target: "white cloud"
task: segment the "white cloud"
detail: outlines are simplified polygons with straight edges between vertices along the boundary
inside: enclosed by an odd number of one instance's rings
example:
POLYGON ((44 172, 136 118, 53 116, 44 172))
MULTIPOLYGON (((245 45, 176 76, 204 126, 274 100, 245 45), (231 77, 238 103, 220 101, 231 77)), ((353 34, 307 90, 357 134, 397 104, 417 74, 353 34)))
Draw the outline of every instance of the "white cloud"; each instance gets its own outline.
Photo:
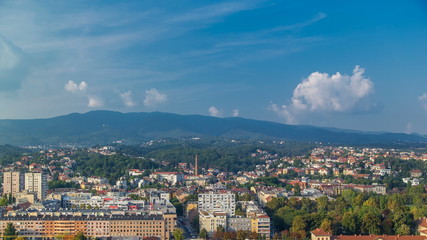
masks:
POLYGON ((153 107, 159 104, 163 103, 167 101, 167 96, 166 94, 162 94, 155 88, 153 88, 149 90, 146 90, 146 94, 145 98, 143 102, 145 106, 149 107, 153 107))
POLYGON ((88 98, 88 107, 101 107, 103 104, 102 100, 96 97, 90 96, 88 98))
POLYGON ((86 91, 88 86, 86 82, 84 81, 83 81, 78 84, 71 80, 70 80, 65 84, 64 88, 65 90, 73 93, 81 91, 86 91))
POLYGON ((326 73, 314 72, 301 82, 297 86, 294 90, 290 106, 283 105, 280 107, 273 103, 269 108, 280 116, 286 119, 290 123, 296 123, 296 115, 313 112, 323 113, 345 112, 360 111, 365 112, 371 110, 373 105, 366 102, 367 98, 374 92, 374 85, 371 80, 363 76, 365 70, 359 66, 355 66, 352 75, 346 75, 338 72, 332 75, 326 73))
POLYGON ((126 91, 128 92, 120 93, 119 94, 125 106, 131 107, 135 106, 135 103, 134 103, 131 91, 126 91))
POLYGON ((217 117, 221 117, 222 115, 222 111, 214 106, 212 106, 208 108, 208 113, 209 111, 210 116, 217 117))
POLYGON ((422 105, 425 110, 427 110, 427 93, 424 93, 424 94, 418 97, 418 98, 422 105))
POLYGON ((232 111, 232 116, 234 117, 238 117, 240 113, 239 109, 235 109, 233 110, 232 111))

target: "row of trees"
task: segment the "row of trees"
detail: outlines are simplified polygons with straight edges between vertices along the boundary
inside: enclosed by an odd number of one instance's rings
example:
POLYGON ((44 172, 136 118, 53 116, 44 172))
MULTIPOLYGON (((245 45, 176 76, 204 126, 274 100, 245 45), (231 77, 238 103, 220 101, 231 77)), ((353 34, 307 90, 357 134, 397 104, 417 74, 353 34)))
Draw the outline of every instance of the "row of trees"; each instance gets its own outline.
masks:
POLYGON ((427 214, 427 207, 425 206, 427 197, 422 186, 416 187, 409 187, 404 194, 394 194, 385 196, 365 193, 360 193, 350 190, 346 190, 334 200, 330 200, 325 196, 312 200, 305 198, 300 199, 296 198, 276 198, 269 202, 266 207, 267 213, 271 216, 274 227, 279 231, 287 230, 286 234, 288 234, 298 239, 303 239, 312 230, 319 227, 326 231, 335 234, 386 234, 391 235, 396 234, 401 235, 412 234, 416 234, 415 221, 427 214))
POLYGON ((54 180, 48 182, 48 187, 49 189, 64 188, 80 188, 80 185, 76 183, 72 182, 67 182, 62 180, 58 180, 54 179, 54 180))

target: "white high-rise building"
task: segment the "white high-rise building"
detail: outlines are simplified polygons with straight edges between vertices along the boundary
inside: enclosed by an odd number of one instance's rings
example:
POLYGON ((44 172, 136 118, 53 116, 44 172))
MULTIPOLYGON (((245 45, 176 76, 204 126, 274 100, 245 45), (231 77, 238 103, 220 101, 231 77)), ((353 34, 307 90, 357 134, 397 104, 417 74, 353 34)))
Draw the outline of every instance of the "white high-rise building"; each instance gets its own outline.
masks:
POLYGON ((25 173, 25 188, 24 188, 26 191, 36 193, 38 200, 41 201, 47 196, 47 189, 48 189, 46 176, 42 173, 25 173))
POLYGON ((11 194, 14 196, 15 194, 21 192, 24 187, 24 174, 20 172, 4 172, 3 175, 3 194, 11 194))
POLYGON ((234 194, 228 191, 221 190, 215 192, 213 191, 205 193, 202 193, 198 195, 198 210, 201 211, 209 211, 213 212, 216 211, 223 212, 227 213, 228 216, 234 216, 235 214, 235 206, 236 208, 235 196, 234 194))

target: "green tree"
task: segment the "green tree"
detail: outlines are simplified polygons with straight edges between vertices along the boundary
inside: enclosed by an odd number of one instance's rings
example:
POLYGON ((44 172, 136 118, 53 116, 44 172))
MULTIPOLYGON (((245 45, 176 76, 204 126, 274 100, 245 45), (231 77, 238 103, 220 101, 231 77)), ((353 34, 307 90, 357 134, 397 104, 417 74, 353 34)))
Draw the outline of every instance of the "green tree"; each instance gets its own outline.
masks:
POLYGON ((14 237, 16 237, 18 233, 16 229, 13 224, 14 223, 7 223, 7 225, 5 229, 4 230, 4 234, 2 234, 6 237, 3 239, 8 240, 12 240, 16 238, 14 237))
POLYGON ((294 185, 294 195, 296 196, 300 196, 301 194, 301 188, 299 184, 295 184, 297 185, 294 185))
POLYGON ((292 223, 291 232, 293 233, 297 233, 301 231, 301 230, 305 231, 305 229, 307 226, 307 225, 304 219, 300 216, 296 216, 293 221, 292 223))
POLYGON ((396 234, 401 235, 409 235, 410 233, 410 228, 409 226, 405 224, 401 224, 396 230, 396 234))
POLYGON ((333 233, 332 229, 332 225, 330 220, 326 218, 326 219, 323 220, 320 226, 321 229, 332 234, 333 233))
POLYGON ((8 198, 4 196, 0 199, 0 206, 7 206, 9 203, 8 198))
POLYGON ((208 235, 207 231, 204 227, 200 232, 199 234, 199 238, 206 239, 207 239, 208 235))
POLYGON ((361 223, 361 227, 362 233, 367 234, 380 234, 381 230, 380 228, 381 224, 381 220, 379 216, 373 212, 367 212, 362 216, 361 223))
POLYGON ((341 195, 345 200, 346 202, 351 203, 352 203, 354 199, 357 195, 355 191, 350 189, 344 189, 341 195))
POLYGON ((379 206, 378 199, 374 197, 371 197, 363 203, 363 206, 368 206, 372 207, 379 208, 379 206))
POLYGON ((141 200, 141 196, 140 196, 136 194, 132 193, 127 196, 131 198, 131 200, 141 200))
POLYGON ((170 198, 170 201, 176 209, 176 212, 178 216, 182 216, 183 214, 184 208, 182 203, 176 198, 172 198, 171 200, 170 198))
POLYGON ((389 235, 393 235, 394 234, 393 225, 392 221, 388 219, 384 219, 386 220, 383 220, 382 225, 381 223, 382 233, 389 235))
POLYGON ((349 212, 344 213, 342 221, 342 225, 346 234, 354 234, 358 233, 359 226, 358 219, 357 215, 353 212, 351 211, 347 211, 349 212))
POLYGON ((87 240, 87 238, 84 234, 83 232, 78 232, 73 238, 72 240, 87 240))
POLYGON ((327 210, 328 202, 328 198, 327 196, 323 196, 321 197, 320 197, 316 199, 317 207, 318 211, 321 212, 326 212, 327 210))
POLYGON ((184 238, 184 234, 182 229, 180 228, 175 228, 173 232, 174 239, 177 240, 183 240, 184 238))

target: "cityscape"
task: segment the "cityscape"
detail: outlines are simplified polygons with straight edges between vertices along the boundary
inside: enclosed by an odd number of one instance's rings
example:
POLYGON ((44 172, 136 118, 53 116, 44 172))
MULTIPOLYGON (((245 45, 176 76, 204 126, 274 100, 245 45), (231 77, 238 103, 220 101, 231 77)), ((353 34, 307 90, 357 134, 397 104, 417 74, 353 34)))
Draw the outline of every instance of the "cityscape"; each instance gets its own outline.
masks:
POLYGON ((388 1, 350 0, 166 0, 160 1, 116 0, 0 0, 0 237, 4 240, 427 240, 427 0, 388 1))
MULTIPOLYGON (((3 197, 0 202, 4 209, 0 224, 0 234, 7 235, 8 224, 12 224, 17 236, 29 238, 67 238, 81 233, 90 238, 193 239, 304 239, 358 239, 354 234, 361 234, 359 239, 375 239, 387 233, 391 239, 425 239, 427 232, 424 179, 427 151, 405 151, 397 149, 337 146, 319 146, 312 149, 308 154, 291 157, 265 150, 275 146, 287 145, 282 141, 253 143, 266 149, 256 148, 247 155, 255 161, 250 171, 228 171, 222 167, 205 167, 208 163, 198 155, 186 162, 179 162, 179 158, 169 162, 150 159, 155 166, 148 169, 123 168, 124 174, 111 179, 108 172, 87 176, 78 171, 77 163, 82 154, 106 162, 108 158, 119 156, 143 160, 144 156, 130 155, 118 145, 103 146, 88 148, 48 148, 35 151, 35 146, 14 157, 13 161, 3 162, 3 197), (369 226, 365 222, 365 218, 370 218, 369 226)), ((160 146, 171 140, 147 141, 140 148, 160 146)), ((203 139, 184 139, 172 141, 188 141, 197 142, 203 139)), ((236 140, 220 139, 227 142, 236 144, 236 140)))

